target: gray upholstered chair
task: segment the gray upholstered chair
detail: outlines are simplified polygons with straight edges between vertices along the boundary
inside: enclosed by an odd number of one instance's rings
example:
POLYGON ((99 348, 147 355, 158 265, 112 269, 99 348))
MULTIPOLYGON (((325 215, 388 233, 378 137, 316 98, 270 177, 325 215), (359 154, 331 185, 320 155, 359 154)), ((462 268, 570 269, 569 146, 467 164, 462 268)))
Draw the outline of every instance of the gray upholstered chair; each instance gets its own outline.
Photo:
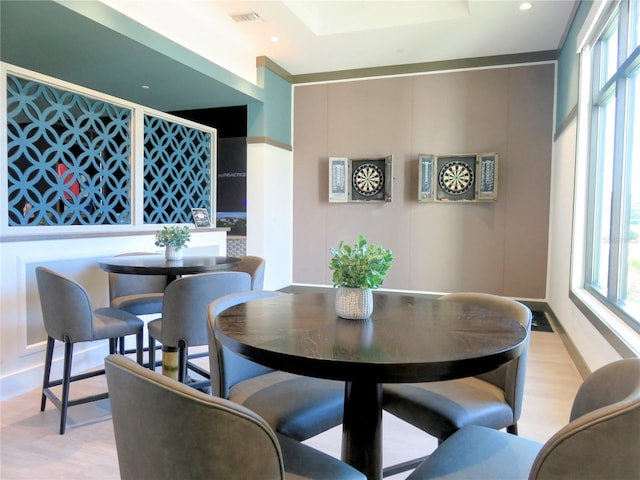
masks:
MULTIPOLYGON (((179 361, 178 379, 183 383, 187 378, 187 367, 208 379, 209 373, 187 360, 200 356, 208 356, 207 352, 189 355, 189 347, 202 346, 208 345, 207 328, 207 306, 215 299, 230 293, 249 290, 251 286, 251 278, 248 273, 231 271, 221 271, 187 276, 175 280, 169 284, 165 290, 161 318, 153 320, 147 324, 149 340, 149 365, 150 369, 155 369, 155 344, 157 340, 164 346, 177 348, 179 361)), ((199 385, 193 385, 199 388, 208 385, 208 380, 199 385)))
MULTIPOLYGON (((136 315, 159 314, 162 312, 163 293, 167 285, 167 277, 164 275, 137 275, 110 273, 108 274, 110 307, 121 309, 136 315)), ((118 256, 147 255, 153 254, 146 252, 136 252, 118 255, 118 256)))
POLYGON ((248 480, 253 479, 270 480, 274 479, 365 480, 363 475, 339 460, 273 431, 265 421, 249 409, 226 400, 208 395, 140 366, 123 356, 111 355, 105 361, 120 475, 123 480, 135 480, 149 478, 248 480))
MULTIPOLYGON (((441 442, 457 430, 467 425, 481 425, 496 429, 506 428, 510 433, 517 434, 517 422, 521 413, 532 316, 531 311, 524 305, 512 299, 489 294, 477 293, 455 293, 440 297, 441 301, 462 302, 496 311, 516 319, 527 331, 525 350, 519 357, 493 371, 473 377, 437 382, 430 382, 407 384, 387 384, 383 386, 383 404, 386 411, 435 437, 441 442)), ((413 468, 424 459, 420 458, 391 468, 389 472, 398 472, 413 468)))
POLYGON ((136 335, 136 345, 137 361, 142 365, 143 339, 143 322, 133 314, 112 308, 98 308, 94 310, 87 292, 79 283, 45 267, 36 267, 36 277, 44 324, 47 335, 47 341, 41 402, 41 411, 45 411, 47 398, 60 410, 60 435, 65 432, 68 407, 106 398, 106 393, 69 400, 70 383, 106 373, 103 369, 77 375, 72 375, 73 348, 76 343, 109 339, 109 353, 115 353, 116 339, 130 335, 136 335), (62 379, 51 381, 51 371, 55 342, 57 340, 63 342, 65 347, 63 373, 62 379), (57 396, 51 388, 62 384, 61 397, 57 396))
POLYGON ((267 421, 274 430, 300 441, 308 439, 341 423, 343 418, 345 386, 343 382, 301 376, 281 371, 277 371, 253 362, 238 355, 223 346, 215 337, 215 322, 218 315, 227 309, 239 304, 284 294, 279 292, 257 291, 249 291, 224 296, 211 303, 208 309, 209 353, 212 376, 211 390, 212 394, 241 404, 255 412, 267 421))
POLYGON ((531 311, 521 303, 511 299, 495 295, 479 293, 457 293, 442 296, 440 301, 462 302, 493 310, 516 319, 528 331, 525 350, 519 357, 493 371, 473 377, 439 382, 431 382, 408 384, 388 384, 383 387, 384 409, 442 441, 459 429, 467 425, 481 425, 496 429, 506 428, 510 433, 517 434, 517 422, 521 414, 527 358, 532 316, 531 311))
POLYGON ((264 285, 265 265, 265 261, 262 257, 256 256, 240 256, 242 261, 236 270, 237 271, 245 272, 250 274, 252 279, 251 286, 251 290, 262 290, 264 285))
MULTIPOLYGON (((167 275, 140 275, 120 274, 108 272, 108 279, 110 307, 120 309, 136 315, 160 314, 162 310, 163 292, 167 285, 167 275)), ((117 256, 151 255, 156 253, 148 252, 132 252, 118 255, 117 256)), ((117 343, 119 342, 119 352, 122 354, 129 353, 125 351, 124 339, 120 338, 117 343)))
POLYGON ((557 432, 544 444, 480 426, 468 426, 461 429, 441 444, 430 457, 409 476, 409 480, 517 479, 542 480, 593 479, 637 480, 640 476, 640 375, 640 359, 636 358, 614 362, 599 369, 587 378, 576 395, 570 417, 570 423, 557 432))

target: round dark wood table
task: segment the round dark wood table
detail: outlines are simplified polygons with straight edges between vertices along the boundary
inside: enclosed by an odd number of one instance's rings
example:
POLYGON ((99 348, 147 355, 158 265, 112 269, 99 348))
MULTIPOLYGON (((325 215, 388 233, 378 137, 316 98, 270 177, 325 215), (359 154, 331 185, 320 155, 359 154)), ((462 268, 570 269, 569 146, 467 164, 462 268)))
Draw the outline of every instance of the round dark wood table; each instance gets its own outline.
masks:
POLYGON ((174 261, 167 261, 163 255, 146 254, 148 255, 138 255, 116 256, 103 259, 98 262, 99 267, 105 271, 113 273, 145 275, 166 275, 169 282, 182 275, 204 273, 232 269, 237 267, 241 262, 241 258, 225 256, 184 256, 182 260, 174 261))
MULTIPOLYGON (((167 261, 164 255, 146 254, 144 255, 134 255, 116 256, 103 259, 98 262, 99 267, 106 272, 122 274, 145 275, 166 275, 168 284, 182 275, 205 273, 228 270, 238 267, 242 260, 236 257, 222 256, 184 256, 182 260, 174 261, 167 261)), ((178 375, 178 357, 176 348, 162 345, 162 370, 164 375, 177 379, 178 375)))
POLYGON ((316 294, 295 294, 257 300, 228 309, 219 316, 216 323, 216 335, 227 348, 258 363, 277 369, 303 375, 346 381, 342 446, 342 459, 364 473, 369 480, 382 479, 382 384, 436 381, 466 377, 489 371, 519 356, 524 351, 527 332, 515 319, 475 306, 414 296, 374 292, 374 312, 368 320, 346 320, 335 316, 335 291, 316 294))

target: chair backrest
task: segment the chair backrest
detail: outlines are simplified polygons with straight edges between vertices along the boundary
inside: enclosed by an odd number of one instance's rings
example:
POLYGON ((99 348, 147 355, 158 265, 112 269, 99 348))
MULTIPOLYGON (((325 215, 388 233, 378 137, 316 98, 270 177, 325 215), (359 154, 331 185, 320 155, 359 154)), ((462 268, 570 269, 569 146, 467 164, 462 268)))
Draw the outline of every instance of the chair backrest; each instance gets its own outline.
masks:
POLYGON ((527 337, 525 341, 525 350, 520 356, 495 370, 476 376, 502 389, 505 393, 505 399, 512 408, 514 413, 514 424, 518 420, 521 414, 524 394, 524 387, 532 318, 532 314, 529 308, 519 302, 509 298, 490 294, 470 292, 472 293, 454 293, 442 296, 441 300, 460 302, 478 306, 510 316, 520 323, 527 330, 527 337))
POLYGON ((45 267, 36 267, 36 277, 44 324, 47 335, 60 341, 68 340, 73 343, 93 340, 93 310, 88 293, 81 285, 73 280, 45 267))
MULTIPOLYGON (((167 277, 164 275, 139 275, 108 273, 109 291, 109 297, 110 301, 119 297, 152 293, 163 293, 167 285, 167 277)), ((119 255, 116 256, 150 255, 156 253, 144 252, 133 252, 119 255)))
POLYGON ((252 281, 251 290, 262 290, 264 285, 265 265, 265 261, 262 257, 256 256, 241 256, 242 262, 236 270, 248 273, 251 275, 252 281))
POLYGON ((187 276, 177 279, 169 284, 165 290, 162 311, 162 336, 160 340, 164 345, 185 346, 192 346, 207 345, 207 306, 214 300, 222 296, 232 293, 250 290, 251 278, 249 274, 243 272, 227 271, 221 271, 187 276))
POLYGON ((237 355, 222 345, 215 336, 215 327, 216 317, 229 308, 244 303, 259 299, 285 295, 281 292, 269 291, 247 291, 228 295, 221 297, 210 304, 207 311, 208 325, 209 352, 212 394, 224 398, 229 398, 229 388, 241 381, 267 373, 273 370, 237 355))
POLYGON ((284 470, 281 451, 276 435, 264 420, 248 409, 223 399, 213 397, 139 365, 124 356, 110 355, 105 360, 105 364, 120 474, 123 480, 147 478, 204 479, 284 479, 284 470))
POLYGON ((537 456, 531 471, 529 478, 533 480, 546 480, 574 478, 587 479, 602 479, 609 478, 619 480, 640 478, 640 358, 633 358, 611 363, 597 370, 588 377, 576 394, 571 415, 571 422, 559 431, 547 441, 537 456))

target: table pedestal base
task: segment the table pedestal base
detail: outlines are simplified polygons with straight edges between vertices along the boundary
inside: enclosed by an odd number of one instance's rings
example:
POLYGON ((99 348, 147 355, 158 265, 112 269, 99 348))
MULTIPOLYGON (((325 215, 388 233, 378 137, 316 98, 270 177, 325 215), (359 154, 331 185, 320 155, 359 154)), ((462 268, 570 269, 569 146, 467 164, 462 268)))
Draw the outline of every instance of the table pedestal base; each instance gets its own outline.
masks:
POLYGON ((342 444, 342 460, 365 474, 368 480, 382 480, 382 385, 377 383, 363 382, 346 382, 342 444))
POLYGON ((179 364, 179 360, 178 349, 174 347, 162 346, 162 374, 178 381, 179 364))

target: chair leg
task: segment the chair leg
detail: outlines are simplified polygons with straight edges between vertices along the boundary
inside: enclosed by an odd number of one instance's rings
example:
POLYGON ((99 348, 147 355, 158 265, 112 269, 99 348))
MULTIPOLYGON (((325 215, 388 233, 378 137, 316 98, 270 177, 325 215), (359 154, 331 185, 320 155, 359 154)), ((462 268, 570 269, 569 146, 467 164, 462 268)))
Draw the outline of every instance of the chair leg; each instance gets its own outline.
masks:
POLYGON ((148 337, 148 347, 149 369, 151 370, 155 370, 155 340, 150 334, 148 337))
MULTIPOLYGON (((142 331, 141 331, 136 334, 136 358, 137 362, 139 365, 143 365, 143 335, 142 331)), ((123 339, 121 339, 123 346, 124 348, 124 343, 123 339)))
POLYGON ((185 383, 187 376, 187 360, 188 346, 183 344, 183 346, 180 345, 181 342, 179 342, 178 349, 179 364, 178 365, 178 382, 185 383))
POLYGON ((514 435, 518 435, 518 428, 517 423, 515 423, 512 425, 507 427, 507 432, 514 435))
POLYGON ((44 371, 41 404, 40 410, 43 411, 45 410, 46 400, 45 389, 49 387, 50 381, 50 376, 52 363, 52 359, 54 351, 55 339, 51 337, 48 337, 45 358, 44 371))
MULTIPOLYGON (((125 337, 119 337, 118 342, 119 340, 119 352, 121 355, 125 355, 125 337)), ((140 363, 139 361, 138 363, 140 363)))
POLYGON ((61 435, 65 433, 67 413, 69 400, 69 395, 73 349, 73 345, 74 344, 65 339, 64 369, 63 375, 61 406, 60 433, 61 435))
POLYGON ((115 338, 110 338, 109 341, 109 354, 115 354, 117 346, 117 343, 115 338))

